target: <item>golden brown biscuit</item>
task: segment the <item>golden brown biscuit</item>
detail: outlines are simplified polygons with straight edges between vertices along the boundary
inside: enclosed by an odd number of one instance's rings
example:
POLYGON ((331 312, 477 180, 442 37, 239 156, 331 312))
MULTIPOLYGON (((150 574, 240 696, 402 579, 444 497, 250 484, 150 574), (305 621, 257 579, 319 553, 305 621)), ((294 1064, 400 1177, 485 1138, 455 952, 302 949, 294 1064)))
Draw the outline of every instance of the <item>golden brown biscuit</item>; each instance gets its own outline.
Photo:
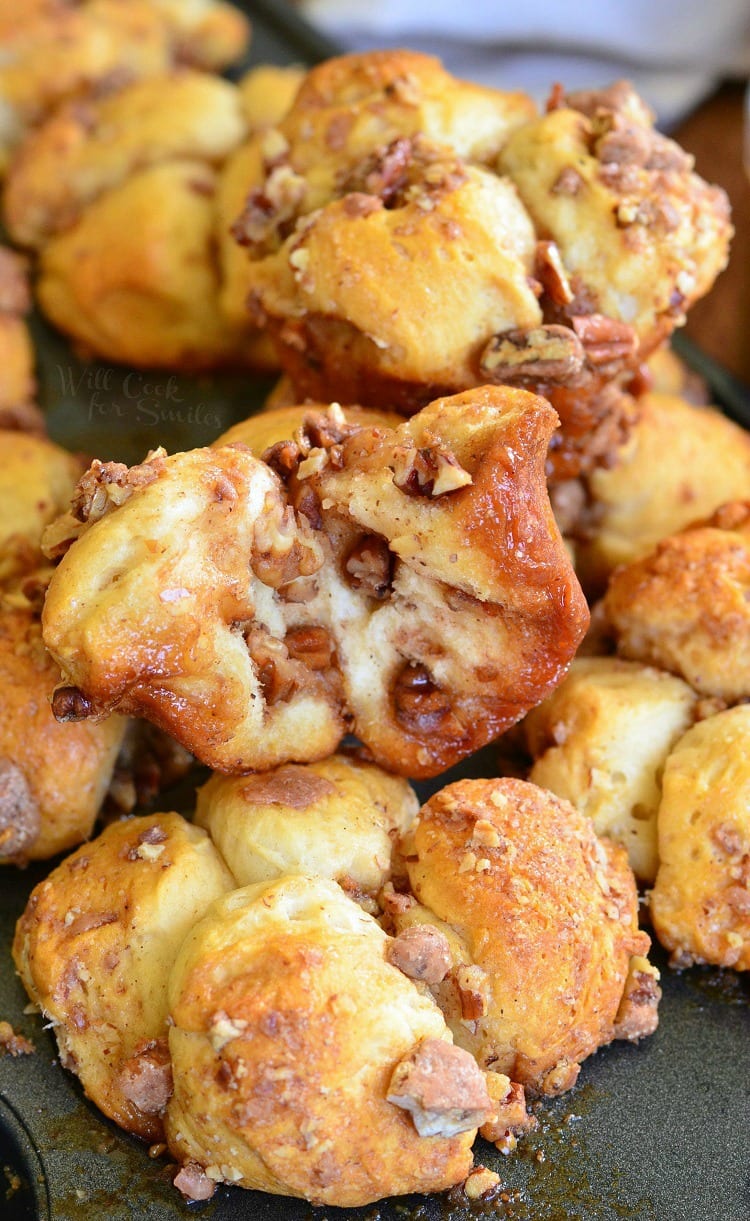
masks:
POLYGON ((698 962, 742 970, 750 969, 750 720, 750 707, 743 705, 714 715, 690 729, 673 748, 665 766, 662 798, 658 813, 659 869, 650 898, 650 915, 659 941, 672 952, 673 963, 680 968, 698 962))
POLYGON ((37 4, 28 21, 15 21, 11 29, 3 32, 3 61, 0 65, 0 170, 4 170, 12 149, 19 144, 29 126, 35 124, 56 104, 66 98, 84 95, 96 87, 120 78, 131 79, 166 70, 174 60, 172 40, 164 19, 144 0, 91 0, 84 6, 53 5, 41 12, 37 4))
POLYGON ((4 552, 13 537, 23 539, 37 549, 43 528, 68 506, 73 491, 83 469, 83 462, 48 439, 13 430, 0 429, 3 459, 0 463, 0 547, 4 552))
POLYGON ((5 186, 4 215, 11 236, 18 244, 39 248, 55 234, 72 228, 86 208, 103 194, 121 186, 133 173, 170 160, 204 161, 216 166, 243 140, 246 130, 239 92, 231 83, 208 74, 184 69, 134 82, 114 93, 61 107, 26 140, 14 161, 5 186))
POLYGON ((296 66, 281 66, 273 64, 261 64, 252 68, 239 79, 238 86, 246 119, 250 132, 261 131, 278 123, 289 109, 304 77, 304 70, 296 66))
POLYGON ((174 43, 174 53, 177 60, 208 70, 220 70, 240 59, 247 49, 250 39, 251 25, 246 15, 236 5, 218 0, 148 0, 149 5, 165 19, 174 43))
POLYGON ((45 603, 44 620, 48 644, 68 679, 80 689, 77 695, 61 694, 54 708, 63 717, 118 708, 153 720, 205 762, 220 770, 268 769, 294 758, 313 759, 332 753, 344 732, 338 687, 329 674, 288 655, 292 641, 285 645, 284 604, 276 589, 318 570, 323 558, 321 544, 305 519, 296 520, 283 495, 276 475, 241 446, 166 456, 161 451, 130 471, 120 464, 96 464, 80 484, 76 517, 62 520, 62 535, 81 535, 55 571, 45 603), (288 676, 283 699, 268 698, 276 659, 288 676))
POLYGON ((556 1094, 573 1086, 583 1059, 616 1037, 639 1038, 655 1029, 658 994, 655 969, 638 965, 644 978, 640 1000, 623 998, 632 958, 646 955, 650 938, 638 929, 638 896, 623 848, 595 835, 591 822, 566 802, 525 781, 504 779, 459 781, 444 788, 427 802, 403 845, 412 890, 419 903, 395 916, 396 928, 431 921, 448 937, 453 965, 443 980, 432 987, 458 1043, 472 1052, 480 1063, 545 1094, 556 1094))
POLYGON ((476 346, 480 318, 505 318, 515 304, 529 326, 539 313, 525 278, 531 269, 530 226, 512 191, 476 167, 491 160, 513 128, 535 112, 525 96, 476 86, 450 77, 436 59, 408 51, 390 51, 334 58, 307 73, 290 110, 275 129, 251 142, 233 173, 237 188, 227 192, 227 206, 246 205, 234 231, 253 256, 229 305, 236 310, 249 287, 294 380, 298 397, 325 398, 332 394, 343 401, 392 406, 400 401, 412 408, 467 384, 450 367, 457 350, 464 365, 466 343, 476 346), (425 297, 427 281, 438 294, 442 278, 467 286, 455 309, 446 295, 425 297), (456 237, 459 225, 466 225, 478 247, 475 257, 462 257, 456 237), (397 317, 393 313, 393 271, 402 284, 397 317), (415 346, 412 313, 420 311, 419 342, 415 346), (332 240, 327 261, 318 259, 319 246, 332 240), (490 266, 484 279, 476 266, 483 258, 490 266), (403 309, 413 292, 413 312, 403 309), (331 235, 341 225, 341 241, 331 235), (427 315, 432 328, 421 325, 427 315))
MULTIPOLYGON (((530 283, 536 243, 534 230, 511 184, 481 167, 460 163, 447 152, 440 161, 433 154, 408 160, 399 192, 385 205, 377 194, 355 189, 306 217, 277 251, 246 265, 254 316, 266 326, 300 397, 318 398, 333 394, 343 402, 412 410, 435 397, 489 380, 479 376, 478 361, 485 342, 494 332, 520 328, 531 331, 542 323, 540 307, 530 283)), ((273 189, 266 182, 261 195, 273 189)))
POLYGON ((416 796, 409 784, 373 765, 342 755, 334 755, 320 762, 303 766, 287 765, 268 773, 236 777, 213 776, 198 792, 195 821, 209 833, 241 886, 294 874, 328 878, 338 882, 350 896, 367 904, 392 876, 395 841, 411 824, 419 806, 416 796))
POLYGON ((576 567, 585 589, 599 591, 615 567, 644 557, 661 539, 710 514, 725 501, 750 495, 750 438, 746 431, 714 409, 696 406, 672 395, 649 393, 638 399, 638 416, 627 442, 619 449, 611 466, 593 470, 588 479, 589 504, 582 522, 576 528, 576 567))
POLYGON ((51 240, 42 253, 37 291, 40 305, 52 322, 100 357, 143 367, 198 369, 240 363, 243 345, 218 311, 219 278, 214 259, 214 205, 215 171, 197 161, 169 161, 134 174, 126 183, 95 201, 72 230, 51 240))
POLYGON ((350 725, 385 769, 414 777, 436 774, 508 728, 560 680, 585 630, 589 614, 550 511, 543 462, 555 415, 543 400, 499 386, 436 402, 396 430, 349 426, 340 408, 314 413, 296 441, 271 448, 269 469, 240 445, 153 458, 130 472, 114 464, 96 464, 82 482, 76 518, 54 528, 61 538, 75 541, 52 579, 45 606, 45 640, 74 689, 61 715, 122 710, 153 719, 217 771, 267 770, 285 761, 311 761, 332 752, 350 725))
POLYGON ((99 722, 64 725, 55 720, 50 704, 53 692, 60 679, 59 668, 43 646, 38 613, 32 609, 0 596, 0 799, 0 863, 17 863, 47 859, 89 837, 109 785, 125 729, 125 719, 115 716, 99 722))
POLYGON ((184 937, 215 899, 232 888, 235 882, 205 833, 175 813, 168 813, 114 822, 95 840, 77 850, 35 888, 16 930, 13 950, 16 965, 28 993, 53 1026, 63 1064, 77 1074, 86 1093, 114 1122, 149 1141, 162 1135, 162 1118, 170 1089, 169 1057, 166 1046, 168 974, 184 937))
POLYGON ((577 658, 560 686, 523 720, 522 730, 534 763, 528 779, 568 801, 591 820, 596 834, 608 836, 626 849, 631 867, 639 879, 652 883, 657 869, 656 822, 661 790, 660 777, 666 759, 677 738, 692 724, 697 698, 690 686, 669 674, 634 662, 606 657, 577 658))
POLYGON ((720 507, 713 516, 661 541, 652 553, 614 572, 603 602, 604 611, 616 639, 618 654, 670 671, 686 680, 699 694, 716 697, 731 703, 750 696, 750 502, 740 501, 720 507))
POLYGON ((687 155, 652 130, 650 116, 633 92, 621 86, 598 96, 595 120, 586 116, 592 100, 579 97, 539 119, 522 103, 485 90, 476 126, 467 121, 478 101, 434 61, 399 51, 340 57, 309 73, 284 119, 245 153, 242 175, 253 188, 233 233, 248 248, 252 314, 269 333, 299 398, 333 395, 341 401, 414 410, 436 395, 490 382, 523 385, 551 399, 563 425, 550 453, 551 472, 559 480, 606 461, 627 432, 634 408, 623 388, 693 300, 705 292, 725 262, 730 230, 726 197, 691 174, 687 155), (580 200, 565 175, 574 134, 583 143, 580 200), (668 196, 658 219, 645 217, 655 183, 668 196), (618 179, 612 155, 624 147, 630 160, 618 179), (549 143, 552 179, 534 160, 549 143), (613 212, 633 203, 634 218, 618 223, 613 212), (635 175, 637 200, 624 193, 628 169, 635 175), (443 108, 434 108, 433 90, 442 77, 443 108), (604 265, 621 276, 609 294, 604 265), (643 267, 658 257, 660 275, 644 274, 643 267))
POLYGON ((170 976, 170 1042, 175 1088, 166 1116, 169 1152, 187 1165, 187 1181, 175 1180, 193 1196, 195 1177, 304 1198, 321 1205, 355 1207, 390 1195, 441 1190, 464 1180, 472 1165, 471 1147, 479 1117, 493 1111, 481 1072, 451 1041, 438 1006, 385 958, 388 939, 379 926, 330 881, 292 877, 239 890, 218 901, 186 938, 170 976), (434 1125, 434 1135, 419 1135, 416 1120, 434 1125))
POLYGON ((559 305, 596 361, 624 361, 634 367, 682 322, 692 303, 706 293, 726 263, 731 230, 727 197, 719 188, 707 186, 693 171, 693 159, 673 142, 653 129, 653 117, 626 81, 605 90, 554 96, 548 112, 512 133, 498 156, 498 169, 512 179, 539 232, 555 243, 572 295, 559 305), (616 351, 630 328, 638 342, 628 351, 616 351), (599 334, 593 335, 592 324, 600 317, 599 334))
POLYGON ((663 344, 651 353, 642 371, 645 392, 680 399, 697 406, 710 404, 710 390, 704 378, 689 366, 685 362, 669 344, 663 344))
POLYGON ((23 0, 23 5, 6 0, 0 8, 0 35, 3 57, 0 67, 0 170, 4 170, 12 150, 20 143, 29 127, 39 122, 53 107, 65 99, 87 97, 166 70, 181 62, 208 69, 220 69, 241 56, 246 48, 249 30, 247 18, 235 7, 212 0, 89 0, 85 3, 66 3, 62 0, 23 0))

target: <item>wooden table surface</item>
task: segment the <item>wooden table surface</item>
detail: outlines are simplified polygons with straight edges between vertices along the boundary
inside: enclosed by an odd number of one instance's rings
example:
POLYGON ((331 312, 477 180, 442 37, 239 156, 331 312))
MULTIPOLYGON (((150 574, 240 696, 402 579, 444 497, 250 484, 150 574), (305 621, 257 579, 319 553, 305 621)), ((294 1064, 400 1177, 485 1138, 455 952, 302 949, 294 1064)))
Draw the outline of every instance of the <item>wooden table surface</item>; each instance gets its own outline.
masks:
POLYGON ((729 264, 709 294, 690 311, 684 332, 708 353, 750 384, 750 181, 743 167, 743 108, 744 86, 735 83, 724 85, 671 134, 687 150, 695 156, 697 172, 707 180, 721 185, 727 192, 731 201, 735 234, 732 244, 729 264))

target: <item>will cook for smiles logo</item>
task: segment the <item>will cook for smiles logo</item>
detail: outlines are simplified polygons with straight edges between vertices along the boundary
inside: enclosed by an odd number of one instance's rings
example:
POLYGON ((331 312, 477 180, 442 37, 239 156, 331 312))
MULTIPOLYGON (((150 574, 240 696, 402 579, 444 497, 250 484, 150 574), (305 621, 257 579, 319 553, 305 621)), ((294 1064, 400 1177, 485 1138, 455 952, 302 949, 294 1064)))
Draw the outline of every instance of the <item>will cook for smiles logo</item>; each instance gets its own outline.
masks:
POLYGON ((216 408, 203 402, 189 402, 181 391, 178 379, 173 375, 163 378, 155 377, 136 370, 125 371, 104 367, 94 367, 80 371, 70 366, 57 365, 57 372, 62 393, 86 408, 89 423, 101 417, 121 419, 131 424, 156 426, 172 423, 222 428, 222 420, 216 408))

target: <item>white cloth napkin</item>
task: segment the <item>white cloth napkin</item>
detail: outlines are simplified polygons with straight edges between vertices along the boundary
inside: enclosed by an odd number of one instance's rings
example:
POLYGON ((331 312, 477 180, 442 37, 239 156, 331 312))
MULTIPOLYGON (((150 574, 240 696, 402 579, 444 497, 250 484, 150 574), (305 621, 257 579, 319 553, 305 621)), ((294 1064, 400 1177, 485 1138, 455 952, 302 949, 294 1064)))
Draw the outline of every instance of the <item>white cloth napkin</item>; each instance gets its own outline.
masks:
POLYGON ((301 0, 305 15, 347 49, 360 50, 400 45, 437 54, 453 74, 503 88, 526 90, 542 105, 555 81, 567 89, 604 86, 621 77, 629 79, 654 110, 661 127, 670 127, 726 76, 747 76, 750 71, 750 0, 635 0, 522 0, 518 5, 484 0, 468 4, 457 0, 301 0))

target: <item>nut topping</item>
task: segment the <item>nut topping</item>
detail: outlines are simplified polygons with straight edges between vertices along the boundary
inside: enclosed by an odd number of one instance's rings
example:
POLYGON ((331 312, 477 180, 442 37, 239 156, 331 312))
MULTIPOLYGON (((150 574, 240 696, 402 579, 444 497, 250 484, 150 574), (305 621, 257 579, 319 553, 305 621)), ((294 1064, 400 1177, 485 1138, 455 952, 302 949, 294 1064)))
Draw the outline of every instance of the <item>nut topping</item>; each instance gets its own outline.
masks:
POLYGON ((583 345, 588 362, 595 366, 607 365, 617 361, 626 361, 634 356, 638 347, 637 337, 633 328, 627 324, 601 314, 592 313, 588 315, 573 317, 570 323, 583 345))
POLYGON ((344 567, 353 587, 361 590, 368 595, 378 600, 383 600, 389 595, 392 573, 392 555, 385 540, 378 535, 368 534, 361 537, 351 550, 345 562, 344 567))
POLYGON ((511 330, 493 337, 482 352, 479 371, 491 381, 497 383, 531 383, 548 382, 565 384, 575 379, 582 371, 585 355, 583 345, 577 335, 567 327, 559 325, 547 325, 524 330, 511 330))
POLYGON ((404 444, 394 449, 394 484, 404 493, 411 496, 436 497, 472 484, 471 475, 462 467, 451 453, 438 446, 416 449, 404 444))

